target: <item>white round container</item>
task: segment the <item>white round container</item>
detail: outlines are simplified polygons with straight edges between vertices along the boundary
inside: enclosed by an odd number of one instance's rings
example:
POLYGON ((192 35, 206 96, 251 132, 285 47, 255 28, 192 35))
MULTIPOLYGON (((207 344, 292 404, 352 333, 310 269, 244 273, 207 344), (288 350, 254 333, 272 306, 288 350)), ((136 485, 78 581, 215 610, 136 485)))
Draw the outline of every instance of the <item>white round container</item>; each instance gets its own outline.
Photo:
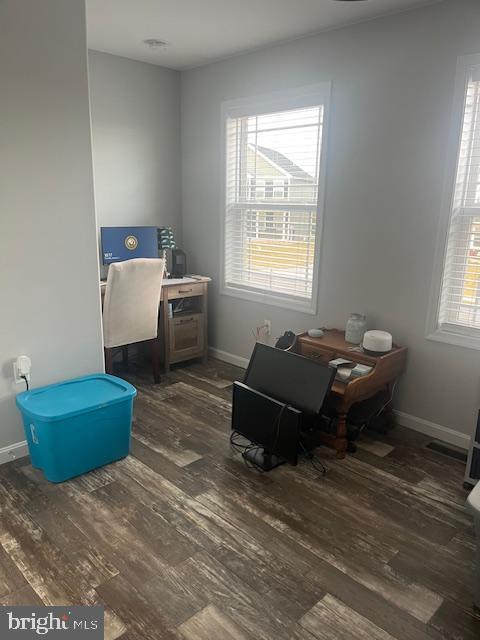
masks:
POLYGON ((382 355, 391 351, 393 344, 392 335, 388 332, 376 330, 366 331, 363 337, 363 347, 366 352, 372 355, 382 355))

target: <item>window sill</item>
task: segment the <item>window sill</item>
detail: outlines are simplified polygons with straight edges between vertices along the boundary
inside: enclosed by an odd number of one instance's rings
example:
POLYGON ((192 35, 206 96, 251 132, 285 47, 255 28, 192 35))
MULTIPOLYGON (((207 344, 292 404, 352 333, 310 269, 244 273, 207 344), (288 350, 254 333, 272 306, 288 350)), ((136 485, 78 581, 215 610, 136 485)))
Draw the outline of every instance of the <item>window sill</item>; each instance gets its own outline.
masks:
POLYGON ((480 350, 480 335, 467 333, 468 329, 464 333, 461 329, 457 332, 452 326, 453 329, 439 328, 425 337, 429 340, 476 350, 480 350))
POLYGON ((317 310, 316 300, 308 300, 302 301, 297 299, 289 298, 267 292, 260 292, 248 290, 231 286, 223 286, 220 293, 228 296, 250 301, 291 310, 310 315, 316 315, 317 310))

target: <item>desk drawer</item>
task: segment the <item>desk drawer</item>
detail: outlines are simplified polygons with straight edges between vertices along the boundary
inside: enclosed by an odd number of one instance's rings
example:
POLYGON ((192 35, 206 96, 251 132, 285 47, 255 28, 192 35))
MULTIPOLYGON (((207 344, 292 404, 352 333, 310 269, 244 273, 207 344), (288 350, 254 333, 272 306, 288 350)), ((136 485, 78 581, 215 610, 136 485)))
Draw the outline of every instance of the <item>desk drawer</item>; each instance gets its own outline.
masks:
POLYGON ((299 345, 298 352, 303 356, 320 361, 320 362, 327 363, 334 358, 335 352, 330 350, 323 350, 300 343, 299 345))
POLYGON ((204 328, 205 316, 201 313, 188 315, 180 315, 169 320, 170 328, 170 356, 171 362, 178 362, 204 354, 205 349, 204 338, 204 328))
POLYGON ((204 285, 201 283, 191 283, 187 284, 172 286, 167 286, 166 288, 168 300, 195 296, 199 296, 203 295, 204 289, 204 285))

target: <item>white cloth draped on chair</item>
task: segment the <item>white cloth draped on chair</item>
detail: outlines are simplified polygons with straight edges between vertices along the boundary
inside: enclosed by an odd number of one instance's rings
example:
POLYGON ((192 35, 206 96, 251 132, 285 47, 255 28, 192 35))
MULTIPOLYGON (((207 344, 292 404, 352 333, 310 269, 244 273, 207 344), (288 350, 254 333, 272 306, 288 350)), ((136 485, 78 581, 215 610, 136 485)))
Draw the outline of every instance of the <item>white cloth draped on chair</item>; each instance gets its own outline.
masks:
POLYGON ((153 350, 158 352, 158 319, 161 291, 164 269, 164 261, 160 259, 151 259, 140 258, 110 264, 109 268, 103 308, 103 329, 107 371, 111 366, 111 349, 143 341, 155 341, 152 345, 153 350))

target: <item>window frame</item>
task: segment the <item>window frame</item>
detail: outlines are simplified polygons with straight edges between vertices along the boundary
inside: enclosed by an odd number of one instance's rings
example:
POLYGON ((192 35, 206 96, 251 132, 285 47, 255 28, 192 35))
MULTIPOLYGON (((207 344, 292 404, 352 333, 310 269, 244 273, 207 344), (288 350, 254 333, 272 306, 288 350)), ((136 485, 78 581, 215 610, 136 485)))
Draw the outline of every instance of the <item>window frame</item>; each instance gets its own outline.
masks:
POLYGON ((435 341, 480 350, 480 329, 448 323, 439 324, 439 316, 443 285, 446 254, 454 203, 457 174, 460 155, 466 104, 466 92, 471 70, 475 67, 480 67, 480 54, 459 57, 457 65, 452 116, 450 132, 448 139, 448 155, 445 175, 444 186, 434 263, 426 326, 426 339, 435 341))
MULTIPOLYGON (((221 279, 220 294, 279 307, 294 310, 313 315, 317 314, 320 263, 326 193, 327 159, 331 87, 331 81, 287 90, 225 101, 221 104, 221 177, 222 175, 220 214, 220 238, 221 256, 220 275, 221 279), (323 105, 322 143, 320 157, 319 183, 317 198, 317 214, 315 234, 315 250, 311 298, 303 300, 297 297, 266 290, 260 291, 226 283, 225 264, 226 257, 225 250, 227 179, 226 147, 227 118, 246 117, 265 113, 311 107, 323 105)), ((288 204, 279 200, 279 204, 288 208, 288 204)))

